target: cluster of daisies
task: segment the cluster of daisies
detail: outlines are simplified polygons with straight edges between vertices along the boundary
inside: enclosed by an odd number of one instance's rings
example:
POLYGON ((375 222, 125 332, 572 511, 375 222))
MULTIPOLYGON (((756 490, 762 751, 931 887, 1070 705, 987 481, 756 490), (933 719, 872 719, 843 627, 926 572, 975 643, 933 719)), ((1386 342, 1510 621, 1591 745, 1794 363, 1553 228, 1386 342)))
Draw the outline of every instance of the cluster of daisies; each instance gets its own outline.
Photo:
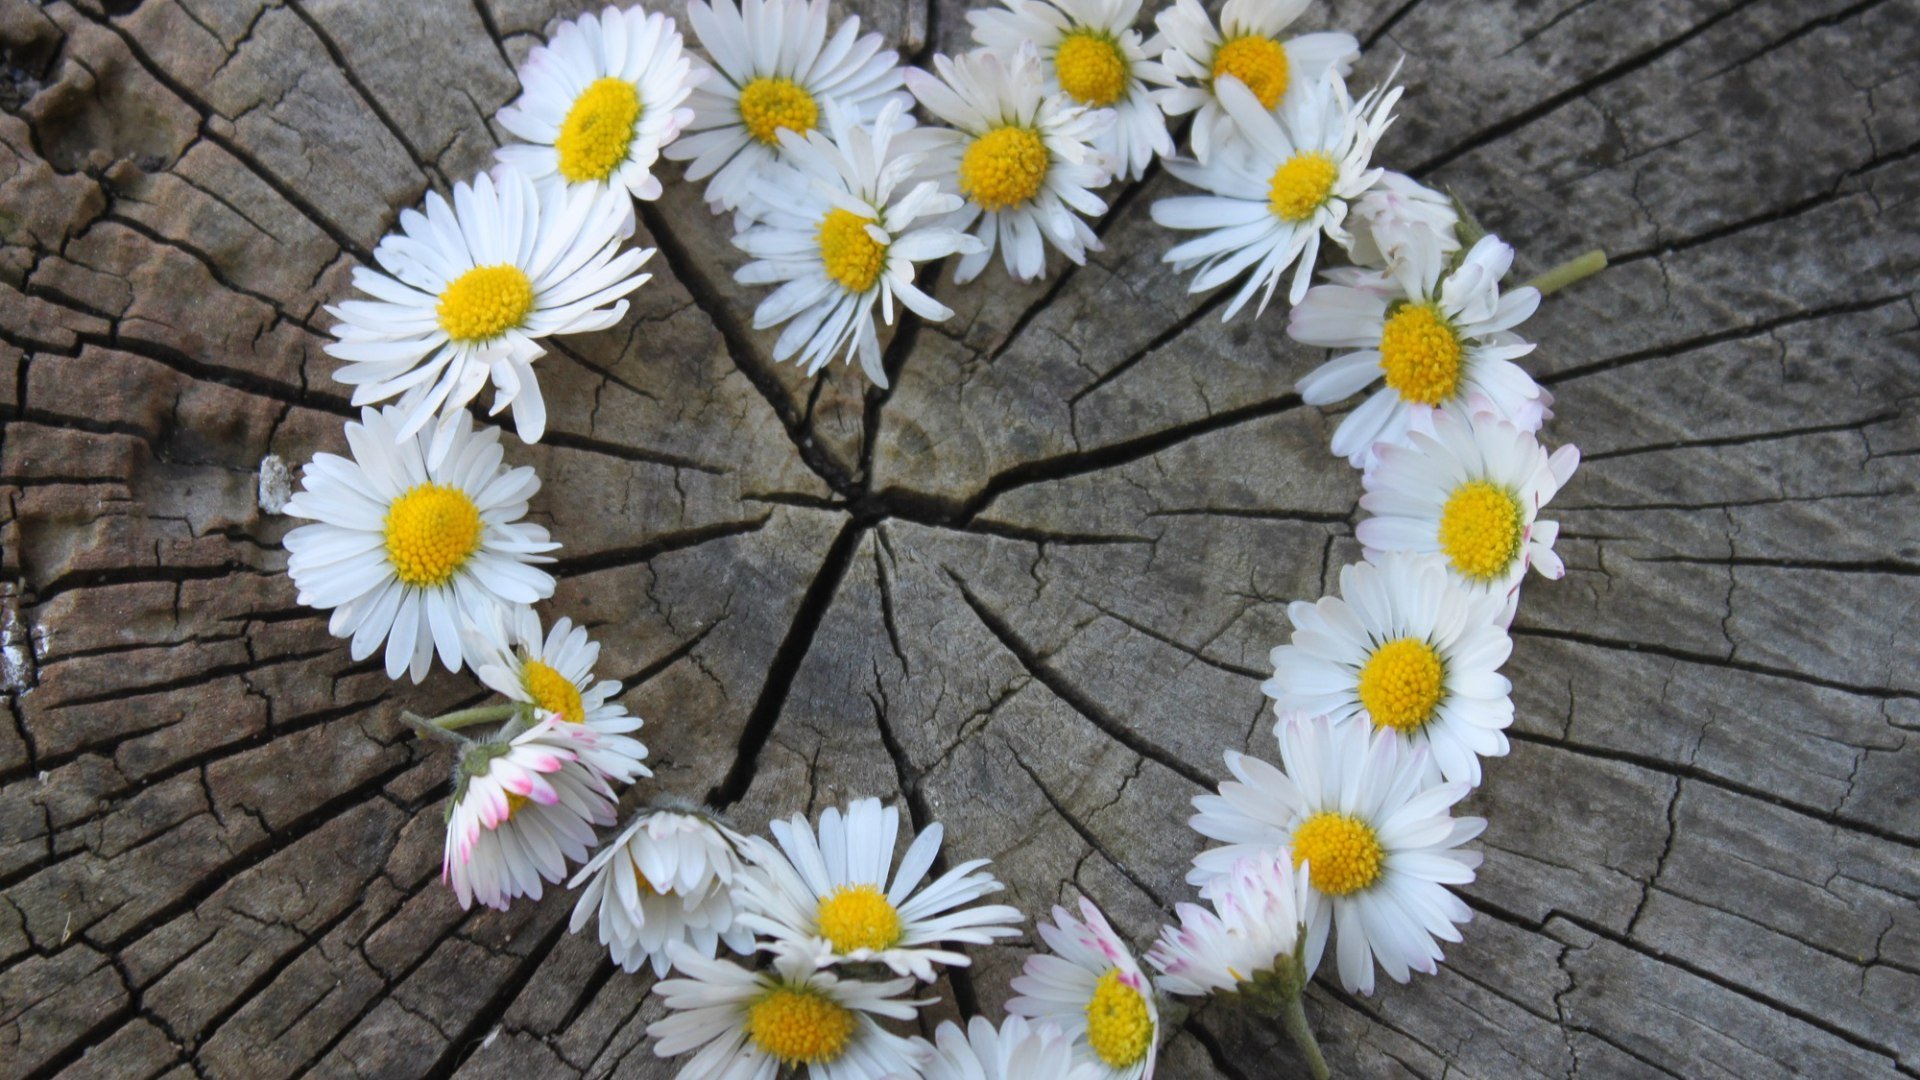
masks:
POLYGON ((481 704, 408 724, 455 749, 442 874, 462 905, 505 906, 563 881, 580 891, 571 929, 590 924, 621 968, 651 967, 668 1015, 648 1028, 662 1057, 690 1053, 683 1077, 761 1077, 802 1067, 829 1080, 1151 1077, 1169 996, 1227 996, 1277 1016, 1324 1076, 1299 1000, 1333 938, 1339 982, 1351 992, 1433 970, 1471 912, 1450 888, 1473 880, 1482 820, 1451 813, 1508 745, 1510 624, 1527 567, 1557 578, 1556 525, 1537 516, 1578 464, 1572 446, 1549 453, 1537 439, 1552 399, 1516 362, 1534 347, 1515 332, 1540 303, 1539 288, 1506 286, 1514 252, 1441 194, 1371 163, 1401 92, 1383 86, 1354 97, 1345 84, 1360 51, 1351 34, 1289 32, 1308 0, 1226 0, 1216 20, 1197 0, 1175 0, 1143 34, 1139 0, 1010 0, 967 16, 979 49, 910 69, 853 18, 831 27, 825 0, 690 0, 696 57, 666 15, 616 7, 566 23, 521 68, 522 96, 495 118, 511 137, 493 169, 407 210, 352 280, 361 297, 335 305, 334 355, 361 417, 344 425, 351 456, 316 455, 285 512, 310 521, 284 540, 301 603, 324 609, 358 661, 382 651, 389 678, 470 669, 491 695, 481 704), (621 321, 653 250, 631 246, 638 201, 661 196, 660 158, 685 163, 714 213, 732 216, 741 283, 774 286, 754 314, 755 328, 781 327, 773 354, 818 368, 843 358, 886 385, 874 309, 891 326, 897 303, 925 321, 953 314, 914 281, 921 264, 952 259, 955 282, 975 279, 994 259, 1023 281, 1097 249, 1104 186, 1143 178, 1154 162, 1198 192, 1158 200, 1153 220, 1193 235, 1165 255, 1198 293, 1233 285, 1223 317, 1264 308, 1288 274, 1289 336, 1340 353, 1297 384, 1304 401, 1330 407, 1372 389, 1337 425, 1331 450, 1362 471, 1364 560, 1340 571, 1339 595, 1291 605, 1292 639, 1272 652, 1279 765, 1230 751, 1231 781, 1197 800, 1193 828, 1221 845, 1196 856, 1189 880, 1200 892, 1141 958, 1091 902, 1054 910, 999 1022, 941 1023, 931 1040, 893 1031, 936 1000, 913 995, 977 947, 1022 934, 1018 910, 980 901, 1003 888, 978 859, 935 873, 943 832, 932 823, 898 855, 900 812, 868 798, 745 836, 707 808, 659 797, 601 847, 626 785, 651 775, 617 682, 595 679, 599 645, 564 616, 547 627, 532 606, 554 595, 548 532, 525 520, 539 477, 507 462, 500 429, 474 422, 482 390, 525 444, 542 438, 547 412, 535 369, 548 337, 605 329, 621 321))

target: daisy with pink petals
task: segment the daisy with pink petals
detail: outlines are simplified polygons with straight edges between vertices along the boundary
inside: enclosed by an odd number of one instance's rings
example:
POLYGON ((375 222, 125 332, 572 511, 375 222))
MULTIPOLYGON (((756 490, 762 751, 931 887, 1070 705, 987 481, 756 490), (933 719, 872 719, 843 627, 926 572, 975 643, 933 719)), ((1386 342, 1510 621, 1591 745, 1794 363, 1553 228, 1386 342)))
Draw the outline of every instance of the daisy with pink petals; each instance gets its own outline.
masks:
POLYGON ((566 876, 568 862, 583 862, 597 842, 593 826, 613 824, 615 797, 604 776, 585 762, 595 753, 595 732, 552 716, 508 740, 495 737, 464 750, 457 770, 458 786, 449 812, 442 874, 465 910, 475 901, 503 911, 513 897, 525 895, 537 900, 542 894, 542 880, 558 883, 566 876))
POLYGON ((1279 976, 1277 982, 1295 976, 1295 955, 1307 909, 1308 872, 1296 872, 1287 852, 1274 850, 1239 858, 1226 873, 1213 879, 1202 892, 1213 908, 1183 902, 1175 906, 1180 925, 1163 927, 1161 936, 1147 954, 1147 960, 1162 973, 1157 984, 1166 992, 1182 995, 1237 993, 1279 976))
POLYGON ((1159 1039, 1159 1014, 1152 985, 1131 952, 1097 906, 1083 896, 1079 905, 1084 922, 1057 905, 1053 910, 1053 924, 1039 924, 1040 934, 1054 954, 1035 954, 1026 960, 1023 974, 1010 982, 1018 996, 1007 1002, 1008 1013, 1051 1024, 1075 1040, 1075 1060, 1096 1065, 1096 1075, 1114 1080, 1146 1080, 1154 1075, 1159 1039))

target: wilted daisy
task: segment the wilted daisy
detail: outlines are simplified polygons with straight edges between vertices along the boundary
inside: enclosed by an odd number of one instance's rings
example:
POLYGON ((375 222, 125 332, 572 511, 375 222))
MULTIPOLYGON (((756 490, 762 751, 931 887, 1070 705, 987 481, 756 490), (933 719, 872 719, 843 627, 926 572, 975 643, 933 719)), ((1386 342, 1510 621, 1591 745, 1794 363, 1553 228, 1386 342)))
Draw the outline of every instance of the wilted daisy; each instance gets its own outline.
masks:
POLYGON ((462 628, 494 620, 497 607, 528 604, 552 595, 554 578, 530 564, 552 561, 541 554, 559 547, 541 526, 520 521, 540 483, 532 467, 505 468, 497 428, 475 429, 470 415, 461 410, 451 426, 445 459, 438 467, 427 465, 427 433, 400 439, 403 410, 390 405, 382 410, 363 408, 360 421, 344 425, 353 459, 321 453, 302 470, 302 489, 285 505, 284 513, 316 522, 291 531, 283 541, 300 604, 333 611, 328 630, 336 637, 350 637, 353 660, 366 659, 385 641, 386 673, 395 680, 407 671, 416 683, 424 679, 436 650, 450 671, 462 668, 462 628))
POLYGON ((1089 1062, 1074 1062, 1072 1040, 1055 1026, 1030 1024, 1020 1016, 1005 1016, 998 1028, 984 1017, 974 1016, 964 1030, 952 1021, 944 1021, 936 1031, 933 1055, 924 1068, 924 1080, 1097 1080, 1102 1075, 1099 1067, 1089 1062))
POLYGON ((935 55, 934 74, 913 68, 907 72, 907 86, 924 107, 947 126, 915 129, 907 138, 928 156, 921 175, 935 177, 967 200, 953 224, 976 233, 984 247, 961 258, 954 280, 972 281, 990 261, 997 243, 1009 274, 1020 281, 1038 277, 1045 269, 1045 245, 1050 244, 1075 263, 1084 263, 1086 251, 1102 249, 1096 234, 1080 215, 1099 216, 1107 205, 1090 190, 1106 184, 1114 164, 1091 143, 1113 121, 1113 111, 1072 105, 1064 96, 1047 94, 1038 54, 1029 44, 1018 49, 1007 59, 981 49, 957 58, 935 55))
POLYGON ((404 419, 394 435, 407 438, 439 414, 427 461, 436 465, 446 457, 458 419, 489 379, 494 387, 492 415, 511 406, 517 433, 524 442, 537 442, 545 431, 547 412, 531 363, 545 353, 539 338, 605 329, 620 321, 628 307, 624 297, 651 277, 635 272, 653 253, 652 249, 619 250, 632 231, 631 204, 625 193, 581 186, 550 199, 541 198, 530 179, 509 167, 454 186, 452 202, 429 191, 425 211, 403 210, 400 233, 387 235, 373 253, 384 273, 360 266, 353 273, 354 286, 374 299, 346 301, 326 309, 340 321, 325 352, 348 362, 334 378, 352 386, 355 406, 398 396, 404 419))
POLYGON ((1163 45, 1159 36, 1145 41, 1134 27, 1141 7, 1140 0, 1002 0, 1005 8, 978 8, 967 12, 976 43, 1007 56, 1018 52, 1026 42, 1035 46, 1047 71, 1046 91, 1066 93, 1073 103, 1090 108, 1111 108, 1116 115, 1113 124, 1094 139, 1093 148, 1113 159, 1114 173, 1139 179, 1156 155, 1171 156, 1174 147, 1154 87, 1173 87, 1174 76, 1155 59, 1163 45))
POLYGON ((1352 203, 1349 219, 1351 238, 1348 256, 1357 267, 1383 269, 1388 265, 1388 258, 1375 234, 1384 231, 1390 244, 1398 229, 1421 227, 1433 231, 1441 255, 1448 258, 1461 247, 1457 234, 1459 216, 1451 198, 1393 170, 1383 170, 1373 186, 1352 203))
POLYGON ((692 85, 692 60, 682 51, 682 39, 671 17, 641 9, 608 7, 597 16, 590 13, 561 25, 549 44, 535 47, 518 73, 523 92, 517 102, 496 114, 501 127, 526 142, 497 149, 497 159, 525 173, 544 189, 583 185, 620 190, 638 199, 653 200, 663 192, 653 171, 660 152, 692 120, 692 110, 683 106, 692 85))
POLYGON ((1278 850, 1239 858, 1227 872, 1210 880, 1203 894, 1211 903, 1211 909, 1188 903, 1176 904, 1179 926, 1165 926, 1146 958, 1162 974, 1157 981, 1161 989, 1173 994, 1198 996, 1261 989, 1264 983, 1288 984, 1295 993, 1304 977, 1297 977, 1292 967, 1302 925, 1307 921, 1306 873, 1297 873, 1288 853, 1278 850))
POLYGON ((649 961, 656 976, 664 976, 672 965, 668 945, 683 944, 704 957, 713 958, 721 941, 738 954, 753 951, 752 932, 736 922, 732 887, 742 868, 737 849, 745 839, 701 813, 656 809, 642 812, 568 884, 573 888, 587 882, 571 917, 570 930, 578 933, 597 913, 599 941, 608 947, 613 961, 630 973, 649 961))
POLYGON ((901 98, 902 75, 895 52, 883 49, 880 34, 859 35, 859 18, 850 17, 827 39, 828 0, 745 0, 739 7, 731 0, 690 0, 687 19, 713 66, 690 97, 694 114, 686 135, 664 150, 669 160, 688 161, 687 179, 697 181, 710 177, 705 197, 716 212, 736 210, 747 201, 752 180, 781 156, 779 132, 810 133, 825 119, 825 103, 833 100, 857 122, 872 123, 888 101, 901 98))
POLYGON ((1018 996, 1006 1002, 1009 1013, 1056 1026, 1075 1040, 1078 1059, 1098 1066, 1096 1076, 1129 1080, 1145 1080, 1154 1074, 1159 1040, 1159 1016, 1152 986, 1124 941, 1116 933, 1096 905, 1083 897, 1079 903, 1084 922, 1057 905, 1053 910, 1053 924, 1039 924, 1040 935, 1053 953, 1028 956, 1022 974, 1010 982, 1018 996))
POLYGON ((1179 0, 1156 15, 1156 24, 1167 43, 1161 62, 1184 82, 1157 94, 1168 116, 1198 111, 1188 139, 1196 159, 1206 164, 1214 148, 1232 141, 1232 123, 1217 94, 1218 80, 1229 75, 1248 87, 1263 110, 1274 111, 1303 90, 1317 85, 1330 73, 1344 80, 1360 52, 1357 40, 1347 33, 1312 33, 1283 39, 1283 33, 1309 5, 1309 0, 1226 0, 1218 28, 1198 0, 1179 0))
POLYGON ((895 869, 893 855, 899 827, 899 810, 870 797, 853 801, 843 815, 837 807, 822 812, 817 834, 802 815, 768 823, 780 847, 758 837, 749 837, 744 854, 755 866, 739 881, 740 922, 770 939, 764 947, 805 956, 821 966, 846 961, 872 961, 928 982, 935 978, 933 963, 967 967, 970 958, 942 945, 991 943, 997 938, 1017 935, 1021 912, 1007 905, 962 906, 1004 888, 992 875, 980 871, 988 860, 971 860, 953 868, 923 888, 919 888, 938 853, 944 829, 936 822, 915 838, 895 869))
POLYGON ((880 1080, 916 1076, 927 1055, 926 1044, 882 1029, 874 1017, 911 1021, 926 1002, 901 998, 914 985, 911 977, 875 982, 846 979, 812 967, 799 955, 776 956, 770 969, 750 970, 728 960, 710 958, 683 944, 668 945, 676 977, 659 982, 654 989, 672 1014, 647 1026, 657 1055, 664 1058, 700 1049, 678 1074, 680 1080, 772 1080, 779 1071, 804 1066, 816 1080, 880 1080))
POLYGON ((1371 515, 1355 529, 1368 559, 1378 561, 1391 551, 1442 554, 1456 582, 1471 591, 1507 593, 1516 587, 1530 564, 1551 580, 1563 576, 1566 569, 1552 548, 1558 532, 1557 522, 1537 520, 1539 511, 1570 478, 1578 463, 1578 450, 1570 444, 1549 455, 1533 435, 1487 413, 1473 418, 1443 410, 1433 418, 1433 435, 1412 431, 1407 446, 1381 446, 1378 465, 1365 478, 1361 506, 1371 515))
POLYGON ((866 375, 880 387, 888 386, 872 311, 877 300, 886 323, 893 323, 895 299, 930 322, 946 320, 953 312, 913 284, 916 263, 980 248, 977 239, 933 221, 959 208, 962 200, 926 180, 901 193, 901 186, 921 163, 922 155, 895 152, 893 132, 901 120, 904 104, 890 101, 873 129, 861 126, 837 106, 828 109, 832 138, 821 132, 781 135, 787 159, 796 170, 770 168, 753 182, 757 224, 734 238, 736 246, 759 259, 735 273, 741 283, 781 285, 755 311, 756 330, 790 321, 773 348, 776 361, 798 356, 810 375, 843 352, 858 356, 866 375))
POLYGON ((1392 120, 1391 110, 1402 89, 1372 91, 1355 104, 1341 81, 1331 75, 1287 98, 1276 119, 1238 78, 1222 77, 1214 91, 1245 139, 1213 154, 1205 164, 1169 160, 1167 169, 1180 179, 1210 194, 1159 199, 1152 207, 1153 220, 1166 227, 1206 233, 1174 247, 1163 257, 1181 272, 1198 267, 1189 291, 1204 292, 1246 274, 1246 282, 1227 306, 1222 318, 1229 319, 1263 288, 1259 309, 1263 311, 1285 271, 1295 268, 1288 300, 1296 304, 1306 294, 1323 237, 1344 245, 1350 240, 1343 224, 1349 200, 1368 190, 1380 173, 1368 167, 1373 148, 1392 120))
POLYGON ((642 721, 613 699, 622 688, 616 680, 594 681, 592 670, 600 649, 583 627, 576 627, 564 616, 543 637, 539 616, 529 607, 521 607, 480 626, 466 636, 471 662, 480 681, 509 699, 532 706, 541 714, 556 714, 563 722, 583 724, 601 736, 589 764, 624 784, 652 772, 639 763, 648 755, 647 747, 626 735, 642 727, 642 721))
POLYGON ((1478 785, 1481 775, 1479 757, 1507 754, 1505 730, 1514 719, 1509 680, 1498 671, 1512 650, 1503 617, 1505 592, 1470 591, 1455 583, 1439 557, 1392 551, 1378 561, 1345 565, 1340 574, 1340 596, 1290 604, 1288 614, 1295 628, 1290 643, 1271 650, 1275 673, 1261 687, 1282 717, 1297 712, 1379 730, 1412 748, 1430 748, 1431 758, 1446 779, 1478 785))
POLYGON ((1409 749, 1387 732, 1372 732, 1367 726, 1294 715, 1276 725, 1284 770, 1230 750, 1225 759, 1236 780, 1221 784, 1218 795, 1196 796, 1192 826, 1201 834, 1230 844, 1198 855, 1188 880, 1205 886, 1242 858, 1287 849, 1295 866, 1308 868, 1306 971, 1318 968, 1332 922, 1338 925, 1337 962, 1343 988, 1371 994, 1375 961, 1394 981, 1405 982, 1413 969, 1432 974, 1443 955, 1436 940, 1461 941, 1455 925, 1470 920, 1471 910, 1445 886, 1471 883, 1482 856, 1458 848, 1484 831, 1484 818, 1451 818, 1449 809, 1473 790, 1467 783, 1428 783, 1424 749, 1409 749))
POLYGON ((1385 384, 1342 420, 1332 438, 1332 451, 1361 469, 1371 466, 1376 443, 1405 444, 1409 430, 1430 430, 1435 411, 1448 406, 1468 413, 1488 411, 1526 432, 1537 431, 1550 413, 1552 396, 1512 361, 1535 348, 1509 331, 1534 313, 1541 295, 1529 286, 1501 293, 1500 282, 1513 262, 1513 249, 1492 235, 1481 238, 1450 273, 1433 230, 1419 227, 1374 230, 1390 257, 1390 270, 1365 282, 1316 285, 1291 311, 1287 334, 1306 345, 1354 349, 1332 359, 1299 381, 1297 389, 1308 404, 1326 405, 1341 401, 1380 379, 1385 384))
POLYGON ((590 730, 549 717, 510 739, 492 739, 470 745, 463 753, 458 768, 458 789, 449 810, 442 879, 452 886, 463 909, 477 902, 503 911, 511 898, 524 895, 537 900, 542 894, 542 880, 558 883, 566 876, 568 861, 581 862, 597 841, 593 826, 613 824, 615 798, 605 779, 580 761, 597 738, 590 730))

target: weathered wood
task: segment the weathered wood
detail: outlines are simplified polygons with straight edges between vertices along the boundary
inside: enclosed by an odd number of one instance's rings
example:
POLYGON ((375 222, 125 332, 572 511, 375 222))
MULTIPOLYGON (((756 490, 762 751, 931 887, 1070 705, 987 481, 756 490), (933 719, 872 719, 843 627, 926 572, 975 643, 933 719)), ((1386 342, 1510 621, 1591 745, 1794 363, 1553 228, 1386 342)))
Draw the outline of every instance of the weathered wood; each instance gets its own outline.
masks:
MULTIPOLYGON (((1616 266, 1545 306, 1532 365, 1560 398, 1550 437, 1581 444, 1587 463, 1558 504, 1568 579, 1529 586, 1516 629, 1516 744, 1472 801, 1491 821, 1471 926, 1438 975, 1358 1001, 1321 982, 1308 1008, 1339 1076, 1881 1076, 1920 1073, 1920 678, 1914 665, 1920 469, 1920 112, 1920 6, 1909 0, 1338 1, 1314 13, 1369 43, 1362 80, 1406 56, 1407 103, 1381 157, 1458 191, 1536 267, 1600 243, 1616 266)), ((645 1044, 646 985, 564 930, 567 897, 468 916, 436 881, 446 760, 404 736, 397 710, 450 708, 477 693, 463 678, 396 687, 295 605, 278 542, 291 525, 256 502, 261 461, 339 449, 347 402, 321 349, 331 301, 405 205, 487 164, 515 64, 573 3, 139 0, 0 1, 0 631, 10 718, 0 729, 0 1064, 6 1075, 672 1075, 645 1044)), ((771 361, 723 230, 684 183, 642 214, 658 273, 620 329, 568 342, 539 364, 553 416, 546 443, 509 451, 547 480, 534 509, 565 544, 553 609, 592 625, 654 751, 659 788, 718 798, 744 823, 870 793, 947 824, 951 857, 991 856, 1028 913, 1084 891, 1143 944, 1185 887, 1188 799, 1215 779, 1223 746, 1272 755, 1259 679, 1291 599, 1317 596, 1352 557, 1358 479, 1325 449, 1331 421, 1288 391, 1317 357, 1285 340, 1277 314, 1226 325, 1158 262, 1169 242, 1144 209, 1177 185, 1158 174, 1114 192, 1104 254, 1038 284, 939 285, 957 318, 893 337, 890 394, 837 367, 815 382, 771 361)), ((1162 1071, 1178 1078, 1283 1076, 1298 1063, 1268 1024, 1204 1007, 1173 1037, 1162 1071)), ((879 0, 855 6, 908 49, 964 47, 964 3, 879 0)), ((950 1001, 997 1011, 1029 938, 942 984, 950 1001)))

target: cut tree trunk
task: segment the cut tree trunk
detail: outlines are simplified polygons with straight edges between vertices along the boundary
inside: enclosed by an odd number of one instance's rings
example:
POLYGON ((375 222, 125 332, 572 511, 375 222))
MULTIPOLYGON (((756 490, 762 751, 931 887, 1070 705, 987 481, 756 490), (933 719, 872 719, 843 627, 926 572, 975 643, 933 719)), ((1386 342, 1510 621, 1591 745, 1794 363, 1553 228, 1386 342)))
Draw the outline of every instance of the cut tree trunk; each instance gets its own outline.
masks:
MULTIPOLYGON (((1399 70, 1410 91, 1378 160, 1455 191, 1535 269, 1600 244, 1616 265, 1544 305, 1529 365, 1559 398, 1548 438, 1580 444, 1587 462, 1554 507, 1569 575, 1528 584, 1514 635, 1515 742, 1468 806, 1490 820, 1470 925, 1437 974, 1357 999, 1323 971, 1307 1006, 1337 1076, 1854 1076, 1920 1075, 1920 684, 1914 580, 1920 569, 1920 345, 1913 291, 1920 265, 1920 6, 1910 0, 1343 0, 1311 9, 1312 24, 1353 29, 1369 47, 1357 85, 1399 70)), ((529 0, 0 1, 0 508, 8 717, 0 735, 0 1075, 672 1075, 643 1038, 660 1006, 588 936, 565 934, 570 894, 465 914, 437 878, 449 760, 396 721, 478 699, 467 676, 396 686, 296 603, 279 542, 293 523, 260 505, 261 474, 342 448, 348 400, 321 348, 351 274, 406 207, 489 164, 516 64, 573 5, 529 0)), ((1180 186, 1161 173, 1112 190, 1102 253, 1033 285, 938 283, 956 318, 891 336, 891 394, 838 366, 814 380, 772 360, 722 220, 669 167, 666 198, 640 212, 656 275, 618 329, 559 341, 538 368, 554 416, 545 443, 508 449, 545 478, 534 511, 564 545, 550 613, 588 623, 653 748, 656 790, 713 799, 744 826, 870 794, 947 828, 947 858, 989 857, 1029 916, 1086 894, 1143 946, 1187 889, 1190 799, 1217 781, 1223 748, 1276 755, 1260 683, 1290 600, 1319 597, 1353 558, 1358 476, 1326 451, 1333 418, 1290 392, 1321 355, 1289 342, 1280 310, 1222 325, 1219 296, 1189 296, 1147 208, 1180 186)), ((1163 1077, 1293 1076, 1301 1066, 1274 1024, 1209 1005, 1172 1033, 1163 1077)), ((913 58, 967 47, 961 3, 875 0, 860 11, 913 58)), ((930 1019, 1001 1007, 1032 933, 943 983, 930 1019)))

